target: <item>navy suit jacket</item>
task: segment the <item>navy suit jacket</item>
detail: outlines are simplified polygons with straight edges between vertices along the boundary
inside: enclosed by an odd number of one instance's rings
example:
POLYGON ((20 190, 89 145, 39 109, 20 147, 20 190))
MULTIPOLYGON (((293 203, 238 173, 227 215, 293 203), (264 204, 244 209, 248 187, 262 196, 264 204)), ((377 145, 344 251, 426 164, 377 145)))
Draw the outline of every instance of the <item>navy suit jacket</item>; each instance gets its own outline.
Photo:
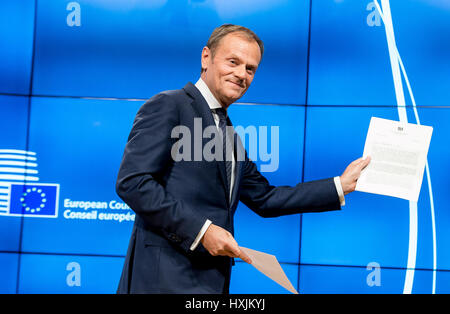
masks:
MULTIPOLYGON (((191 146, 204 145, 211 140, 194 137, 194 118, 202 118, 202 128, 215 125, 209 106, 197 88, 189 82, 183 89, 163 92, 149 99, 138 111, 125 149, 117 180, 116 191, 135 213, 136 217, 117 293, 227 293, 231 274, 232 258, 210 255, 201 244, 192 252, 189 248, 207 219, 234 234, 233 219, 239 200, 260 216, 270 217, 307 212, 316 212, 341 209, 333 178, 298 184, 293 187, 284 186, 273 187, 260 173, 254 163, 245 156, 245 160, 236 162, 235 182, 231 202, 227 191, 225 165, 223 161, 174 161, 171 154, 172 147, 180 139, 171 137, 172 128, 185 125, 191 132, 191 146)), ((239 140, 236 145, 242 145, 239 140)))

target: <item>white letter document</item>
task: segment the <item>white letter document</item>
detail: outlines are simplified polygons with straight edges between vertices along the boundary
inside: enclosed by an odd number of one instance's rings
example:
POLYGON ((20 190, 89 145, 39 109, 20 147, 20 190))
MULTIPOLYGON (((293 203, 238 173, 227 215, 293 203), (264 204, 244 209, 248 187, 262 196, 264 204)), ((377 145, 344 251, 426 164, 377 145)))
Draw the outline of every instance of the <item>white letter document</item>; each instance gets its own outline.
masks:
POLYGON ((417 202, 421 188, 424 170, 433 129, 432 127, 413 124, 372 117, 370 123, 363 154, 364 158, 370 155, 371 161, 369 164, 361 173, 360 177, 357 182, 356 190, 359 191, 396 197, 412 201, 417 202))

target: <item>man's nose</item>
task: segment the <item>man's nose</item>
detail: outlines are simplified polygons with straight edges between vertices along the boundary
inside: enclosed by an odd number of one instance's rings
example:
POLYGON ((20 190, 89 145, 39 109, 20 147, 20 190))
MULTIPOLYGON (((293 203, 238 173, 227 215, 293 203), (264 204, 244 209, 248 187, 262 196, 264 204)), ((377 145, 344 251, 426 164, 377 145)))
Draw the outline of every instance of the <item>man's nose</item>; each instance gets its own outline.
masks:
POLYGON ((241 80, 241 82, 245 80, 246 76, 246 70, 245 65, 241 65, 235 68, 235 76, 241 80))

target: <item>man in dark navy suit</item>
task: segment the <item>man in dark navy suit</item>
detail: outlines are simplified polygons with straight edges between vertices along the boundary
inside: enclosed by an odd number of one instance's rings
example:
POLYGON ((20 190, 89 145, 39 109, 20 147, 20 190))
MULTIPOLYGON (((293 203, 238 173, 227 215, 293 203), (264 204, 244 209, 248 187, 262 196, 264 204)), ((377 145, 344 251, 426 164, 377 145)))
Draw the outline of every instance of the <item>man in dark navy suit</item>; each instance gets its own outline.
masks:
POLYGON ((251 30, 237 25, 226 24, 215 29, 202 53, 201 62, 202 67, 201 76, 195 85, 188 83, 183 89, 163 92, 151 98, 138 111, 127 143, 118 176, 116 188, 118 195, 137 213, 117 293, 228 293, 233 258, 240 258, 249 263, 250 259, 239 247, 234 238, 233 219, 239 200, 263 218, 307 212, 339 210, 344 203, 344 195, 353 191, 361 171, 369 162, 371 158, 354 160, 340 176, 323 180, 300 183, 293 187, 277 187, 270 185, 247 156, 241 142, 234 132, 226 110, 248 90, 262 57, 264 49, 262 41, 251 30), (214 131, 214 138, 221 140, 210 151, 216 158, 204 156, 209 139, 197 136, 183 138, 182 148, 176 134, 198 134, 199 127, 201 135, 206 128, 214 131))

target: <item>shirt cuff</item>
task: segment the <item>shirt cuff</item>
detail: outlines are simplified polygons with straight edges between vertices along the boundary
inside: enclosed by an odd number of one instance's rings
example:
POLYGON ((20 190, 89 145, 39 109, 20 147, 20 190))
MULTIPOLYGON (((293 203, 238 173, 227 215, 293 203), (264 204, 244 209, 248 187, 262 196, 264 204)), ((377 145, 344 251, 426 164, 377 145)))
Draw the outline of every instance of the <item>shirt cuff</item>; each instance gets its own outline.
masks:
POLYGON ((340 180, 340 178, 341 177, 337 176, 335 178, 334 176, 334 181, 339 198, 340 202, 340 205, 343 206, 345 205, 345 199, 344 194, 340 180))
POLYGON ((203 226, 200 230, 197 236, 194 241, 190 247, 191 252, 192 251, 196 249, 202 238, 204 234, 212 222, 208 219, 207 219, 203 226))

